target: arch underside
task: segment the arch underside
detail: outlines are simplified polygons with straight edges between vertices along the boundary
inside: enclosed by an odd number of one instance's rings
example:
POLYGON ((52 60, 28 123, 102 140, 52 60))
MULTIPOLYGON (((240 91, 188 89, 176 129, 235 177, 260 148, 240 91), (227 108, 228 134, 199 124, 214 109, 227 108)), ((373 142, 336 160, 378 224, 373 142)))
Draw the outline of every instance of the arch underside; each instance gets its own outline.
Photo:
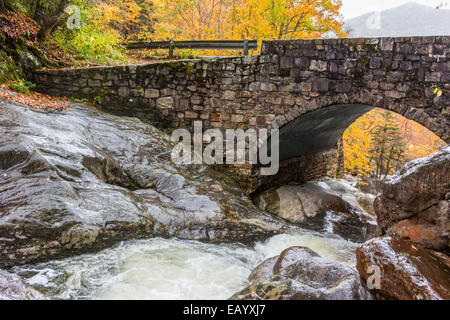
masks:
POLYGON ((309 112, 291 121, 280 129, 279 143, 280 161, 301 157, 307 155, 326 151, 334 148, 344 132, 353 122, 366 113, 375 107, 359 104, 349 104, 347 105, 337 105, 323 108, 309 112))
MULTIPOLYGON (((257 165, 254 172, 256 180, 254 185, 249 186, 250 194, 254 196, 272 187, 278 187, 293 182, 303 182, 325 178, 341 177, 343 173, 344 163, 343 145, 339 141, 346 129, 360 117, 376 107, 370 105, 355 103, 351 104, 337 104, 307 112, 288 122, 279 129, 279 144, 274 146, 279 148, 279 172, 273 176, 264 176, 259 174, 257 165)), ((268 147, 269 151, 272 146, 272 141, 268 140, 268 147)), ((409 116, 405 114, 406 118, 415 118, 409 116)), ((390 108, 382 108, 390 111, 390 108)))

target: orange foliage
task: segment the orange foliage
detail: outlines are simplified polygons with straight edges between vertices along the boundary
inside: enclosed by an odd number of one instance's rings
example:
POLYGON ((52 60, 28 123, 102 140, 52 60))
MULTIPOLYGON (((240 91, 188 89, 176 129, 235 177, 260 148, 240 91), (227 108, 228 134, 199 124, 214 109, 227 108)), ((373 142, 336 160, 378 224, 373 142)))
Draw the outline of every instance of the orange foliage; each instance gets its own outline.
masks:
POLYGON ((67 99, 61 98, 53 97, 35 92, 31 92, 28 94, 24 94, 12 91, 8 89, 6 85, 0 85, 0 97, 6 100, 13 101, 32 108, 37 109, 49 109, 60 110, 71 109, 71 105, 69 104, 67 99))
POLYGON ((152 34, 154 25, 153 0, 103 0, 93 11, 93 21, 98 25, 106 26, 107 31, 115 33, 123 39, 132 39, 136 40, 140 38, 148 38, 152 34))
MULTIPOLYGON (((373 130, 378 125, 383 125, 385 120, 382 115, 386 110, 375 108, 358 119, 344 132, 343 136, 344 146, 345 168, 346 173, 357 176, 363 179, 372 175, 375 170, 375 165, 372 160, 371 150, 373 146, 372 138, 374 134, 373 130)), ((400 133, 406 143, 406 150, 404 157, 406 162, 429 155, 436 152, 448 144, 423 126, 396 113, 392 113, 392 117, 400 129, 400 133)))
POLYGON ((306 1, 284 0, 154 0, 158 22, 156 35, 160 38, 172 38, 178 40, 211 39, 238 39, 242 38, 262 40, 267 39, 315 38, 321 36, 330 31, 334 32, 340 36, 345 36, 342 27, 342 17, 339 12, 342 5, 342 0, 312 0, 306 1))
POLYGON ((446 143, 437 136, 421 125, 414 121, 409 120, 397 114, 393 114, 399 124, 402 133, 405 137, 407 142, 406 147, 406 151, 405 156, 408 161, 418 158, 424 157, 437 151, 447 145, 446 143))
POLYGON ((0 14, 0 35, 3 34, 12 39, 17 40, 25 37, 30 41, 30 45, 36 40, 36 36, 40 28, 37 22, 30 18, 26 15, 21 13, 11 12, 6 13, 8 14, 0 14))

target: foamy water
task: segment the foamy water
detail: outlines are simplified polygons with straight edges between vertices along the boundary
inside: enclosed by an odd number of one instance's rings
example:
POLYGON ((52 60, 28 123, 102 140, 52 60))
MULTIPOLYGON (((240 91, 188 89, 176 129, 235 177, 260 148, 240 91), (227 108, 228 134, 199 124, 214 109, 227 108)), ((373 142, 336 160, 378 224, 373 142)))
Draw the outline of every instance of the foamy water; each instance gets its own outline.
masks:
POLYGON ((15 268, 14 271, 27 278, 27 282, 54 298, 69 299, 226 299, 247 285, 247 277, 256 266, 265 259, 278 255, 285 249, 292 246, 307 246, 324 257, 354 266, 354 256, 355 244, 338 238, 326 238, 305 230, 305 233, 280 235, 271 238, 252 247, 247 247, 238 244, 226 245, 207 244, 194 241, 158 238, 147 240, 126 242, 114 248, 105 250, 96 254, 89 254, 57 261, 15 268))
MULTIPOLYGON (((51 262, 13 268, 13 271, 24 277, 28 283, 52 298, 65 299, 223 299, 228 298, 248 285, 247 279, 252 270, 264 260, 278 255, 285 249, 294 246, 306 246, 325 258, 343 263, 355 269, 355 252, 357 245, 332 234, 332 223, 340 220, 339 213, 328 212, 325 219, 329 227, 321 233, 300 229, 297 233, 278 235, 249 247, 239 244, 208 244, 195 241, 156 238, 147 240, 129 241, 95 254, 87 254, 51 262)), ((359 205, 354 195, 358 190, 346 181, 329 179, 315 183, 326 189, 334 191, 358 209, 359 205)))

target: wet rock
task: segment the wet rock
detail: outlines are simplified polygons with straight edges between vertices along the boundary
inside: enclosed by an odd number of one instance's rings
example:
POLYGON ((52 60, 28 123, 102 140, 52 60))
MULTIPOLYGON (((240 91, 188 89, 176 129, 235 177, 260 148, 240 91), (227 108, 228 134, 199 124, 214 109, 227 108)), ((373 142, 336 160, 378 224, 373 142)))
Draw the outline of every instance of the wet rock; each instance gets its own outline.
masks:
POLYGON ((206 166, 175 166, 170 159, 172 145, 166 136, 151 126, 133 118, 122 118, 106 114, 96 109, 82 105, 74 105, 73 110, 59 111, 46 111, 34 110, 12 103, 3 101, 0 114, 0 231, 0 265, 8 266, 65 257, 104 249, 120 241, 158 236, 219 242, 239 241, 246 242, 263 238, 282 230, 288 225, 267 214, 258 210, 236 185, 226 180, 206 166))
POLYGON ((296 185, 284 186, 264 192, 256 201, 259 208, 268 211, 294 223, 302 222, 306 218, 311 218, 330 210, 340 212, 344 212, 348 213, 351 206, 340 197, 312 183, 306 183, 302 185, 296 185))
POLYGON ((382 186, 380 196, 376 199, 374 204, 379 226, 384 234, 412 241, 430 249, 449 251, 449 238, 450 188, 450 147, 446 147, 439 152, 424 158, 415 160, 407 164, 395 175, 388 178, 382 186))
POLYGON ((253 300, 258 299, 269 300, 351 300, 370 299, 371 296, 361 284, 357 273, 347 266, 343 264, 321 258, 316 252, 304 247, 292 247, 283 251, 279 256, 266 260, 255 269, 249 277, 251 284, 240 292, 235 294, 231 299, 240 300, 253 300))
POLYGON ((357 200, 359 204, 364 210, 364 211, 373 216, 376 216, 374 209, 374 202, 376 198, 376 195, 360 192, 356 194, 355 195, 357 200))
POLYGON ((450 299, 450 258, 443 253, 422 248, 409 241, 396 239, 392 237, 374 238, 357 249, 357 268, 361 276, 363 282, 371 286, 371 291, 378 297, 386 299, 415 300, 444 299, 450 299), (374 273, 379 271, 380 275, 378 284, 374 273))
POLYGON ((0 270, 0 300, 36 300, 45 298, 42 294, 28 285, 20 276, 6 272, 7 271, 0 270))
POLYGON ((0 170, 4 170, 8 169, 16 164, 24 162, 30 155, 28 151, 22 146, 14 144, 2 144, 0 147, 0 170))
MULTIPOLYGON (((366 214, 354 197, 352 204, 345 199, 345 195, 348 190, 339 190, 340 185, 337 183, 331 188, 323 182, 316 183, 311 182, 300 185, 290 185, 268 190, 255 199, 255 202, 260 209, 265 210, 286 220, 297 224, 303 227, 317 231, 323 231, 338 234, 345 238, 354 241, 364 241, 374 235, 376 230, 376 225, 373 218, 366 214)), ((332 180, 326 183, 332 183, 332 180)))

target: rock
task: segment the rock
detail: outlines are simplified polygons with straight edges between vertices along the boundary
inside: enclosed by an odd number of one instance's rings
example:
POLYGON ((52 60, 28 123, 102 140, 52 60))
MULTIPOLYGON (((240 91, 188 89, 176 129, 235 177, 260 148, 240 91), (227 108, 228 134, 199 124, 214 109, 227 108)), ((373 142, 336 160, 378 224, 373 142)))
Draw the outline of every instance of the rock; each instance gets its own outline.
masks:
POLYGON ((440 151, 425 158, 415 160, 405 165, 396 175, 389 177, 381 187, 381 193, 375 201, 374 206, 379 226, 384 234, 412 241, 420 245, 431 249, 449 251, 449 243, 450 181, 450 147, 446 147, 440 151))
POLYGON ((330 210, 338 212, 344 212, 348 213, 350 210, 350 205, 337 195, 333 194, 322 188, 312 183, 304 183, 306 184, 296 186, 292 185, 288 186, 284 186, 264 192, 256 201, 260 209, 266 210, 281 217, 282 218, 295 223, 302 222, 306 218, 311 218, 330 210))
POLYGON ((25 50, 22 50, 20 54, 20 60, 19 62, 25 72, 32 72, 42 67, 42 65, 38 59, 31 53, 25 50))
POLYGON ((246 242, 264 238, 289 227, 274 217, 259 211, 233 182, 227 181, 206 166, 175 166, 170 159, 171 143, 169 138, 151 126, 133 118, 122 118, 103 113, 94 108, 79 104, 73 104, 73 110, 59 111, 33 110, 17 104, 0 100, 1 110, 0 115, 0 222, 0 266, 8 266, 60 258, 104 249, 124 240, 157 236, 220 242, 240 241, 246 242))
POLYGON ((409 241, 396 239, 392 237, 384 237, 370 240, 357 249, 357 268, 361 276, 363 282, 367 284, 367 281, 377 268, 380 272, 379 285, 377 289, 375 277, 369 280, 373 288, 371 291, 377 296, 381 298, 390 299, 409 300, 450 299, 450 258, 445 254, 427 249, 422 248, 409 241))
POLYGON ((29 286, 20 276, 6 272, 7 271, 0 270, 0 300, 31 300, 46 299, 43 295, 36 290, 29 286))
POLYGON ((365 211, 354 198, 352 204, 344 199, 346 190, 339 190, 343 192, 337 192, 331 189, 322 187, 323 182, 315 183, 309 182, 301 185, 291 185, 274 188, 264 192, 255 199, 255 202, 261 210, 265 210, 290 222, 295 223, 305 228, 338 234, 346 239, 362 242, 373 236, 376 230, 376 226, 373 218, 363 212, 365 211))
POLYGON ((292 247, 283 251, 279 256, 266 260, 255 269, 248 278, 251 284, 240 292, 235 294, 231 299, 238 300, 250 300, 254 299, 275 300, 351 300, 370 299, 371 297, 361 284, 357 273, 347 266, 343 264, 321 258, 316 252, 304 247, 292 247))
POLYGON ((374 202, 376 198, 376 195, 360 192, 355 195, 357 200, 359 204, 364 210, 364 211, 373 216, 376 216, 374 209, 374 202))

